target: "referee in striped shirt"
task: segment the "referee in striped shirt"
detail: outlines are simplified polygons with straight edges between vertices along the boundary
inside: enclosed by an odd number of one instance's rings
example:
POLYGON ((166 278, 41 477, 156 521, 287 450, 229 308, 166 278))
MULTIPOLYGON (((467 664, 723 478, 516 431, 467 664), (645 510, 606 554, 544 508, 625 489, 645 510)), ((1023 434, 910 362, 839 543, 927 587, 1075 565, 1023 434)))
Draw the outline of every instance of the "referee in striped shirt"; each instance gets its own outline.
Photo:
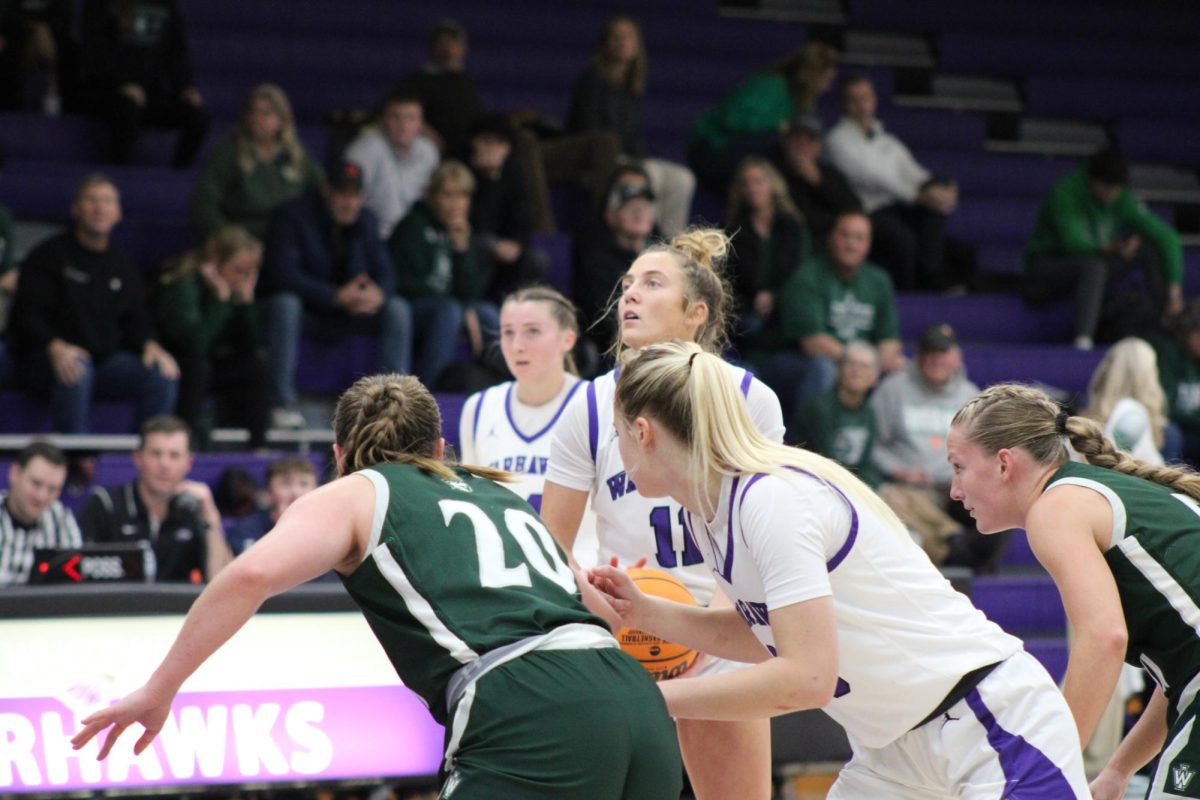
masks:
POLYGON ((62 451, 44 442, 34 442, 19 452, 8 473, 9 490, 0 494, 0 587, 27 583, 33 563, 35 549, 45 547, 77 547, 83 543, 80 530, 72 512, 58 501, 67 476, 67 460, 62 451))

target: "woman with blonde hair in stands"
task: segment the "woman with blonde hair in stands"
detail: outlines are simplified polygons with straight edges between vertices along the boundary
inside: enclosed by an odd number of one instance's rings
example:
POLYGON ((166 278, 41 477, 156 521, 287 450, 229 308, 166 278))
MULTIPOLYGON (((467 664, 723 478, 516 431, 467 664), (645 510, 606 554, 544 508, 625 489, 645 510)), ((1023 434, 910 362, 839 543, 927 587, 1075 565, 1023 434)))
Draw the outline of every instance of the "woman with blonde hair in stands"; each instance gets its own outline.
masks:
POLYGON ((193 224, 206 237, 224 224, 236 223, 243 226, 261 241, 265 241, 272 212, 281 205, 323 181, 322 169, 306 150, 298 137, 292 108, 286 93, 275 84, 263 83, 254 87, 249 94, 242 111, 238 127, 215 147, 202 168, 191 196, 190 211, 193 224))
POLYGON ((967 403, 955 416, 947 439, 948 457, 955 473, 950 495, 969 510, 982 534, 1021 526, 1026 530, 1031 548, 1059 587, 1069 622, 1076 629, 1062 690, 1075 719, 1080 743, 1088 743, 1112 695, 1124 661, 1144 667, 1158 685, 1146 709, 1091 785, 1094 800, 1122 799, 1130 776, 1159 755, 1147 798, 1194 795, 1193 764, 1200 764, 1200 733, 1193 733, 1200 689, 1200 551, 1193 545, 1200 533, 1200 476, 1191 470, 1148 463, 1117 449, 1095 420, 1067 414, 1039 390, 1018 384, 992 386, 967 403), (1069 459, 1068 443, 1087 463, 1069 459))
POLYGON ((854 754, 827 796, 836 800, 944 800, 967 798, 1054 800, 1090 798, 1069 710, 1045 669, 958 592, 934 568, 887 505, 853 474, 830 459, 768 440, 755 427, 721 360, 691 343, 675 342, 647 347, 623 368, 615 393, 615 436, 629 476, 646 496, 673 498, 684 507, 692 535, 718 585, 734 602, 734 609, 698 608, 644 596, 624 572, 601 565, 589 576, 627 625, 700 650, 756 664, 738 673, 659 684, 676 719, 744 720, 760 719, 802 709, 822 708, 846 729, 854 754))
POLYGON ((646 50, 640 27, 632 17, 621 15, 610 18, 604 25, 598 46, 587 67, 577 80, 572 93, 567 121, 568 131, 577 132, 604 130, 614 134, 620 139, 622 158, 627 163, 636 162, 648 172, 656 196, 655 207, 660 226, 667 235, 674 235, 687 227, 697 179, 686 166, 663 159, 647 157, 642 115, 647 66, 646 50))
MULTIPOLYGON (((540 513, 550 531, 568 553, 573 549, 590 495, 599 546, 598 560, 628 566, 644 561, 681 579, 701 605, 726 605, 685 526, 682 506, 670 499, 652 500, 639 494, 635 481, 629 480, 613 434, 613 398, 620 367, 590 382, 570 403, 555 431, 540 513)), ((719 355, 726 348, 730 297, 721 273, 730 242, 720 230, 700 229, 680 234, 666 243, 651 245, 637 257, 620 283, 619 294, 610 305, 618 331, 610 351, 619 364, 647 345, 679 338, 695 342, 705 350, 719 355)), ((765 800, 771 792, 770 730, 766 720, 725 722, 691 719, 678 722, 678 733, 686 767, 697 799, 730 798, 765 800)), ((755 425, 770 439, 781 442, 784 429, 780 404, 772 391, 745 370, 724 363, 722 371, 732 388, 744 396, 755 425)), ((680 680, 744 667, 704 655, 680 680)), ((611 617, 612 609, 595 609, 611 617)))
POLYGON ((775 307, 776 294, 811 253, 812 245, 802 214, 792 201, 785 179, 766 157, 753 155, 745 158, 737 168, 730 190, 726 228, 732 241, 733 251, 729 266, 740 319, 739 337, 750 341, 763 330, 775 307))
POLYGON ((145 730, 132 748, 142 753, 165 725, 175 696, 186 679, 250 619, 267 598, 334 569, 363 612, 401 679, 447 729, 443 793, 458 800, 584 797, 594 800, 657 800, 680 796, 680 761, 662 699, 642 667, 618 649, 614 636, 580 603, 577 582, 563 555, 525 501, 494 482, 506 476, 495 469, 444 464, 440 414, 434 397, 412 376, 385 374, 360 378, 338 401, 333 422, 338 479, 295 499, 272 530, 218 574, 193 605, 173 646, 145 685, 116 704, 87 716, 71 743, 78 750, 108 728, 98 756, 104 759, 127 727, 138 722, 145 730))
POLYGON ((1090 380, 1088 390, 1088 406, 1081 414, 1099 422, 1104 428, 1104 432, 1118 448, 1127 451, 1137 459, 1163 465, 1164 432, 1168 424, 1166 397, 1159 379, 1156 353, 1149 343, 1139 338, 1128 337, 1114 344, 1097 367, 1090 380))

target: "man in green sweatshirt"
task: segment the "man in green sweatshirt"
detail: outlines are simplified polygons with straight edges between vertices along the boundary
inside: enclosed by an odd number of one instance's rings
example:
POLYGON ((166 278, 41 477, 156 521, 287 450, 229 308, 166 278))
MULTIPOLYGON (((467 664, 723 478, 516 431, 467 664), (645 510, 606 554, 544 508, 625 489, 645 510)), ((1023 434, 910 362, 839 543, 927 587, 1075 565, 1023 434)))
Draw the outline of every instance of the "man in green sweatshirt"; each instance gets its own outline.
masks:
POLYGON ((1107 286, 1140 268, 1144 273, 1151 303, 1168 316, 1182 309, 1182 251, 1178 233, 1151 212, 1129 191, 1129 166, 1122 153, 1107 148, 1089 158, 1085 164, 1057 182, 1042 203, 1033 235, 1026 249, 1026 295, 1033 303, 1045 302, 1069 294, 1074 298, 1074 345, 1080 349, 1091 349, 1097 331, 1107 286))

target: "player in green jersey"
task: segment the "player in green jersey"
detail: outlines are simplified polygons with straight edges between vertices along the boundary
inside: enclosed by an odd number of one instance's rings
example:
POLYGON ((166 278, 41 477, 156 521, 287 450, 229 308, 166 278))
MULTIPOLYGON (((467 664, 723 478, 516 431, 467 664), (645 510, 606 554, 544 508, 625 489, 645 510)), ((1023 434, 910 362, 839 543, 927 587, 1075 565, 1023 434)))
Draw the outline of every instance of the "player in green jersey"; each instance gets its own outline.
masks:
POLYGON ((117 704, 87 717, 72 742, 76 750, 108 728, 99 756, 104 759, 124 730, 135 722, 145 729, 133 748, 143 752, 163 726, 180 685, 253 615, 266 598, 333 569, 338 572, 406 685, 417 693, 447 730, 442 797, 452 800, 495 798, 661 799, 678 797, 683 774, 673 728, 660 692, 638 663, 620 651, 607 627, 581 605, 577 580, 548 531, 524 500, 493 481, 507 478, 497 470, 443 464, 440 414, 432 396, 413 376, 379 375, 360 379, 339 399, 333 423, 339 479, 304 496, 288 508, 272 531, 217 575, 192 606, 174 645, 147 683, 117 704))
POLYGON ((1094 420, 1068 415, 1040 391, 1019 384, 994 385, 967 403, 955 416, 947 438, 948 458, 955 472, 950 495, 964 504, 984 534, 1023 526, 1033 550, 1059 587, 1067 614, 1078 635, 1070 654, 1062 691, 1074 715, 1082 744, 1087 744, 1116 684, 1123 659, 1146 668, 1158 685, 1144 713, 1090 786, 1096 800, 1120 799, 1132 774, 1161 752, 1148 797, 1200 797, 1200 731, 1193 732, 1200 688, 1200 489, 1200 475, 1188 469, 1148 464, 1117 450, 1094 420), (1070 461, 1068 442, 1088 463, 1070 461))

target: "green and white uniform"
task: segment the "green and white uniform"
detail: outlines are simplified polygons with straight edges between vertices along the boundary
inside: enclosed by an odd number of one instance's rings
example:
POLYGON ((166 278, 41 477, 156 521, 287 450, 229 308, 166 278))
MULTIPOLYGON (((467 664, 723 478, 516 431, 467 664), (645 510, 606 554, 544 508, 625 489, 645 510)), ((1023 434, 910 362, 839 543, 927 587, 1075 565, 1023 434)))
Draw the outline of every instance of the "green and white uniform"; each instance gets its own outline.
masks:
POLYGON ((681 771, 674 731, 660 693, 640 665, 620 651, 606 627, 581 604, 573 575, 560 549, 527 503, 505 488, 462 470, 450 481, 408 465, 384 464, 359 472, 375 487, 375 509, 367 558, 343 580, 404 682, 425 702, 434 718, 447 726, 445 798, 656 798, 678 795, 681 771))
POLYGON ((1128 632, 1127 662, 1145 668, 1161 688, 1169 704, 1167 741, 1147 797, 1200 797, 1200 732, 1193 731, 1200 690, 1200 504, 1189 496, 1153 482, 1087 464, 1067 462, 1051 477, 1046 490, 1069 483, 1092 489, 1107 499, 1113 514, 1112 540, 1104 555, 1116 580, 1128 632))

